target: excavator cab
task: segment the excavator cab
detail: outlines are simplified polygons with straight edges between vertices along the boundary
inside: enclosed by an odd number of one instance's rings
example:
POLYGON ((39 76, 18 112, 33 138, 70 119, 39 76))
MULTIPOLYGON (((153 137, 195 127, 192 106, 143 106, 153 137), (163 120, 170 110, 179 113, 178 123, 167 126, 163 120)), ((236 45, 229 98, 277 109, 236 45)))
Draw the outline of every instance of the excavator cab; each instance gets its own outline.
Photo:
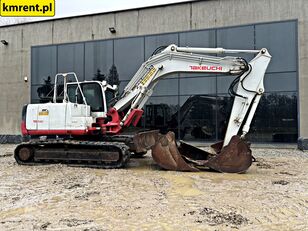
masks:
MULTIPOLYGON (((96 112, 102 112, 107 110, 104 108, 104 104, 102 88, 100 84, 96 82, 83 82, 85 83, 80 83, 81 89, 83 92, 87 104, 90 105, 91 111, 96 112)), ((78 87, 77 88, 77 84, 73 83, 74 84, 68 84, 67 88, 68 100, 73 103, 84 104, 81 93, 78 87)))
POLYGON ((86 104, 90 106, 92 117, 105 117, 108 110, 113 101, 116 97, 117 93, 117 86, 112 86, 107 84, 106 81, 87 81, 83 82, 71 82, 66 84, 67 94, 67 100, 72 103, 81 104, 86 104))

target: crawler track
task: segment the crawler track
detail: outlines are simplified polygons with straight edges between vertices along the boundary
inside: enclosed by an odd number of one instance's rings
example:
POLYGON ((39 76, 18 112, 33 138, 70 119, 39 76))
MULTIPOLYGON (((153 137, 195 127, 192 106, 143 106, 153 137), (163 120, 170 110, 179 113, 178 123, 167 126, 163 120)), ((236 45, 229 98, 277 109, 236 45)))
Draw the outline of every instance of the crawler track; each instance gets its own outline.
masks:
POLYGON ((36 141, 32 140, 32 141, 22 143, 17 146, 14 152, 14 157, 18 164, 25 165, 47 164, 56 163, 63 163, 75 166, 93 167, 100 168, 120 168, 125 166, 130 157, 129 147, 123 143, 115 142, 105 142, 101 141, 97 142, 91 141, 61 140, 36 141))

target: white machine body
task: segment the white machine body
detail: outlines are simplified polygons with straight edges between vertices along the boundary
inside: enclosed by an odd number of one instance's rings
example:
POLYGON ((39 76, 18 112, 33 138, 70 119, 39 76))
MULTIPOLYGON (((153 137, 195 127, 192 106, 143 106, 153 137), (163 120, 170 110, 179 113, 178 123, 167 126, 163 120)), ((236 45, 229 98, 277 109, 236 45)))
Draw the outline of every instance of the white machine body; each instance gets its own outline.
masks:
POLYGON ((26 129, 29 130, 85 130, 89 128, 93 122, 93 118, 90 112, 90 105, 78 104, 69 102, 67 103, 52 103, 36 104, 32 104, 28 105, 27 113, 26 118, 26 129))

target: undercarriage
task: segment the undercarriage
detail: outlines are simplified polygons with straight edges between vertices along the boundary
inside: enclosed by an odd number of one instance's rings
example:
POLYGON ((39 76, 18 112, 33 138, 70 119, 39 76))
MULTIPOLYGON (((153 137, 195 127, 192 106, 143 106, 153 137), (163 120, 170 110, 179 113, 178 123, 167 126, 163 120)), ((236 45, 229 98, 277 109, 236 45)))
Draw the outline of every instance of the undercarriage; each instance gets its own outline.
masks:
POLYGON ((14 153, 14 157, 18 164, 27 165, 32 165, 40 163, 46 164, 55 163, 64 163, 73 165, 102 168, 119 168, 124 167, 129 160, 130 156, 129 147, 123 143, 115 142, 93 141, 62 140, 48 140, 44 141, 36 140, 30 140, 32 141, 22 143, 17 146, 14 153))

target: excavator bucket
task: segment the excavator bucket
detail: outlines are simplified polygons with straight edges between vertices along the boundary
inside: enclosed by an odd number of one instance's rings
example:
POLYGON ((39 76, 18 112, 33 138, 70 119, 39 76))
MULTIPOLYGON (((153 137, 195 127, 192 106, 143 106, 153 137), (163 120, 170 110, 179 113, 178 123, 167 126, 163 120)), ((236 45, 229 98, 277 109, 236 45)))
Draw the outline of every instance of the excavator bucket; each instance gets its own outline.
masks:
POLYGON ((158 130, 152 130, 150 131, 140 132, 133 136, 133 142, 137 153, 147 152, 147 150, 151 149, 156 143, 160 134, 158 130))
POLYGON ((185 160, 182 156, 177 147, 177 145, 175 141, 175 134, 172 132, 170 132, 165 135, 160 134, 156 143, 152 148, 152 156, 155 162, 161 167, 168 170, 185 171, 200 171, 194 165, 187 162, 185 160))
POLYGON ((135 136, 134 140, 138 150, 152 149, 152 156, 155 162, 161 167, 166 170, 185 171, 197 171, 209 169, 221 172, 230 173, 241 173, 246 171, 252 164, 252 157, 250 147, 247 143, 238 136, 233 136, 231 140, 227 146, 222 147, 222 142, 212 145, 213 153, 208 152, 182 141, 181 140, 180 145, 178 148, 175 138, 175 134, 172 132, 168 132, 165 136, 156 131, 154 132, 145 132, 135 136))
POLYGON ((193 163, 198 169, 202 169, 209 168, 220 172, 231 173, 240 173, 244 172, 251 166, 253 158, 251 152, 250 145, 248 144, 237 135, 232 137, 228 145, 222 148, 222 142, 220 142, 211 146, 215 154, 211 154, 189 144, 182 141, 179 149, 182 156, 184 158, 189 162, 193 163), (202 158, 201 152, 203 152, 207 154, 206 158, 202 158))

